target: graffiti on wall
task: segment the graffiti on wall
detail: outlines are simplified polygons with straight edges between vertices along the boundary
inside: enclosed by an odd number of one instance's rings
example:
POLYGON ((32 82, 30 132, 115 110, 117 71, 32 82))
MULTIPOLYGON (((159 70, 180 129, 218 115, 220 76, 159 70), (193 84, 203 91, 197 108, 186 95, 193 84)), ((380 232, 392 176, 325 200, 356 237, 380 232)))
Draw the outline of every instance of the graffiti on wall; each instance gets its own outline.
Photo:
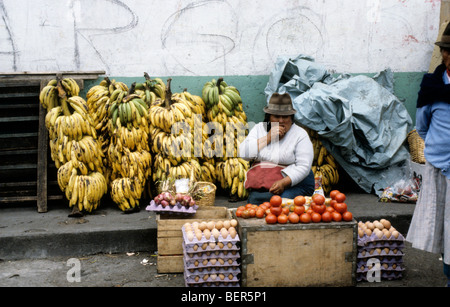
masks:
POLYGON ((374 0, 356 1, 342 0, 322 1, 306 0, 302 1, 284 0, 277 1, 263 0, 255 2, 234 0, 199 0, 195 1, 171 0, 66 0, 62 1, 42 0, 0 0, 0 71, 105 70, 109 75, 122 76, 135 76, 147 71, 154 75, 264 75, 270 72, 277 57, 281 55, 309 55, 336 71, 351 72, 365 72, 378 71, 388 67, 400 71, 419 71, 427 68, 439 26, 439 7, 434 2, 419 0, 404 1, 396 0, 374 0))

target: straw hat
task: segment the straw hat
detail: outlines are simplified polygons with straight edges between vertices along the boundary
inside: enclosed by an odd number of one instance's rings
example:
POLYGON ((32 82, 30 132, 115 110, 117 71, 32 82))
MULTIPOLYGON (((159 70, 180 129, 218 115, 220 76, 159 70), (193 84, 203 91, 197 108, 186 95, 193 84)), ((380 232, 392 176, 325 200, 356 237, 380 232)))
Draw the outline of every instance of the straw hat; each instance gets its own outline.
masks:
POLYGON ((268 106, 267 106, 263 109, 265 113, 274 115, 287 116, 292 115, 296 113, 296 111, 293 107, 291 98, 289 94, 285 93, 284 94, 274 93, 270 98, 268 106))

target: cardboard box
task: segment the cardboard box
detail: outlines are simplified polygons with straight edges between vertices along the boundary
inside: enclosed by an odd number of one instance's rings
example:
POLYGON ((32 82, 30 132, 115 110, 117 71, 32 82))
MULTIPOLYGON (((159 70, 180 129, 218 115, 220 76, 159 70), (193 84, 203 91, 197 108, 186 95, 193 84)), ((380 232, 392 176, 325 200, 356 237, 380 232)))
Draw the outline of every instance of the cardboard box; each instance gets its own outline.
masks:
POLYGON ((242 274, 241 281, 243 287, 267 287, 330 286, 356 286, 357 233, 357 224, 355 220, 348 222, 315 223, 305 224, 267 224, 264 219, 248 219, 236 218, 238 222, 238 231, 241 241, 242 274))
POLYGON ((195 221, 210 221, 232 219, 231 214, 228 208, 224 207, 203 206, 198 208, 196 213, 191 216, 176 216, 164 214, 157 214, 156 218, 157 224, 157 246, 158 250, 157 265, 157 269, 158 273, 181 273, 184 271, 183 258, 183 249, 182 244, 183 240, 182 231, 182 226, 186 223, 192 223, 195 221))

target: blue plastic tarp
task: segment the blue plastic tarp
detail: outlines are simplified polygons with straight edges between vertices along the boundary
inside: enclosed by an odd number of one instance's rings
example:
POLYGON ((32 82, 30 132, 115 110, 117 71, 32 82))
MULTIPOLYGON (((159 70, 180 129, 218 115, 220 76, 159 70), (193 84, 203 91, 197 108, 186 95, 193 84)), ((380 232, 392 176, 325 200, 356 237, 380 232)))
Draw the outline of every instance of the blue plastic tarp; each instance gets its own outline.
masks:
POLYGON ((382 190, 404 175, 405 162, 409 161, 410 155, 405 143, 408 134, 413 128, 412 120, 404 105, 393 93, 393 75, 390 70, 386 70, 371 78, 364 75, 351 76, 345 74, 334 77, 322 65, 315 63, 311 57, 300 55, 294 58, 278 57, 265 90, 267 101, 274 92, 286 92, 291 95, 294 107, 297 111, 295 121, 300 125, 317 131, 323 144, 347 173, 362 189, 368 193, 374 192, 380 195, 382 190))

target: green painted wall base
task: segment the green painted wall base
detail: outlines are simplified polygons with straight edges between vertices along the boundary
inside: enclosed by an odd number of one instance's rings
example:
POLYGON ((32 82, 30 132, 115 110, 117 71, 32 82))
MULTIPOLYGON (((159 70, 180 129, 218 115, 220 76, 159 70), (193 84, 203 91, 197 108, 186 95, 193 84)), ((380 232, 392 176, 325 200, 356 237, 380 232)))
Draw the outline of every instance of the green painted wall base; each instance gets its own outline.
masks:
MULTIPOLYGON (((224 80, 230 85, 236 86, 241 93, 243 101, 243 106, 248 118, 248 122, 259 122, 263 120, 264 114, 262 110, 266 103, 265 100, 264 90, 269 80, 269 76, 259 75, 261 76, 224 76, 224 80)), ((425 72, 403 72, 401 73, 394 73, 394 77, 395 87, 394 86, 395 95, 403 102, 415 124, 415 118, 417 94, 419 90, 420 83, 425 72)), ((221 76, 206 77, 190 76, 178 76, 171 77, 172 93, 184 91, 185 87, 190 93, 201 96, 201 91, 205 83, 213 79, 217 79, 221 76)), ((143 82, 145 77, 108 77, 123 82, 130 86, 134 82, 143 82)), ((104 78, 102 77, 94 81, 86 81, 84 91, 80 94, 85 96, 86 91, 91 87, 99 83, 104 78)), ((165 81, 169 77, 159 77, 165 81)), ((376 75, 375 74, 363 74, 370 76, 376 75)), ((157 78, 156 77, 149 75, 153 78, 157 78)))

